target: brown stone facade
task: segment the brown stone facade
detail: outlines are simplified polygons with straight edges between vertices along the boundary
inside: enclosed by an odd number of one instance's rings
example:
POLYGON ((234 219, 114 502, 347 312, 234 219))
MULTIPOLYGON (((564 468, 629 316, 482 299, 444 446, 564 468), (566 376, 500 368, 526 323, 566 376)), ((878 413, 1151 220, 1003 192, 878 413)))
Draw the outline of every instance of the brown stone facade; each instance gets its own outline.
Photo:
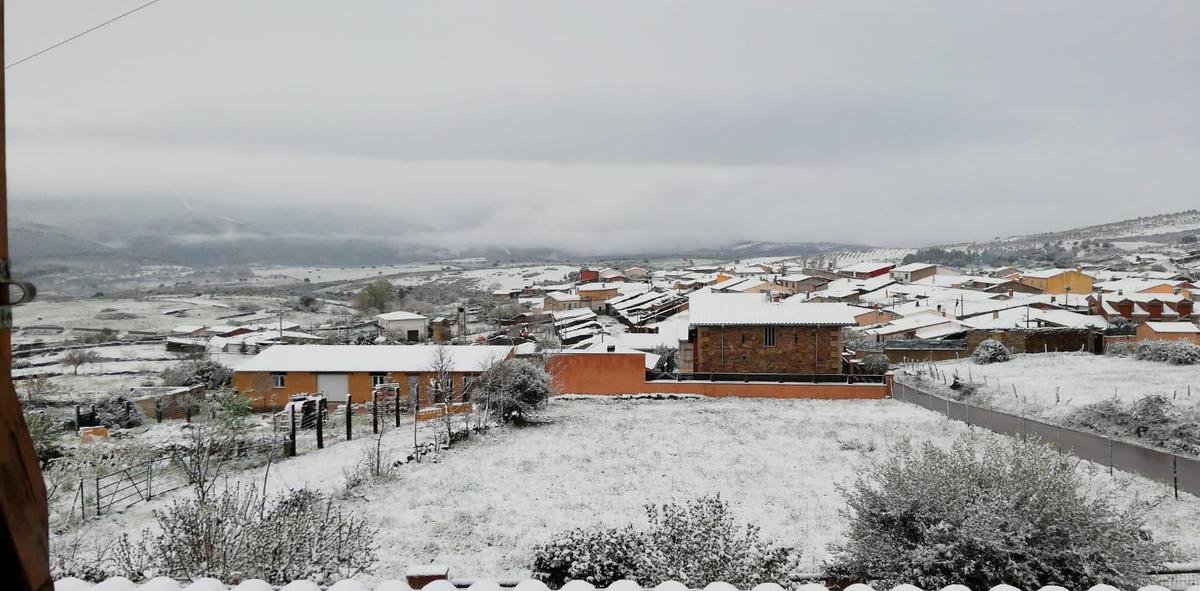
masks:
POLYGON ((696 326, 691 340, 694 373, 744 373, 841 374, 842 370, 841 354, 842 348, 840 327, 780 326, 696 326), (774 346, 767 344, 767 329, 774 330, 774 346))

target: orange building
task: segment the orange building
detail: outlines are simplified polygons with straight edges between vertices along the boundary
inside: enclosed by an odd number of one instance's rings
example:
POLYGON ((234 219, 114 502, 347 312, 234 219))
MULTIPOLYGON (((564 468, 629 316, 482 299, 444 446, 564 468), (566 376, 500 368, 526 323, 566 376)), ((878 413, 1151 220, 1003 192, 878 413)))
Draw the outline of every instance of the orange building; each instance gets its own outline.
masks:
POLYGON ((1145 322, 1137 326, 1136 337, 1137 341, 1148 340, 1174 340, 1185 341, 1200 345, 1200 327, 1190 322, 1145 322))
MULTIPOLYGON (((235 368, 233 383, 235 389, 251 398, 255 410, 281 409, 293 395, 322 394, 332 402, 365 401, 369 399, 374 388, 385 383, 400 384, 400 390, 423 406, 436 402, 432 386, 435 379, 434 369, 439 347, 424 345, 356 345, 333 346, 307 345, 275 345, 235 368)), ((469 392, 469 383, 491 364, 511 356, 514 348, 506 346, 480 346, 460 345, 442 347, 448 358, 446 362, 456 393, 469 392)))

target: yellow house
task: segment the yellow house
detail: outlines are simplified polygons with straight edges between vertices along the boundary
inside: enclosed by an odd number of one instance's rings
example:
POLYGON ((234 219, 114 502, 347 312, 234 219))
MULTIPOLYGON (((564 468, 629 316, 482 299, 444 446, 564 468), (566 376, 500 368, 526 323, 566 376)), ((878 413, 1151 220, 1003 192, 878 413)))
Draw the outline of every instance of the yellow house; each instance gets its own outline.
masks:
POLYGON ((1082 295, 1092 293, 1095 278, 1091 276, 1074 269, 1048 269, 1022 274, 1019 279, 1020 283, 1039 289, 1048 294, 1056 294, 1073 293, 1082 295))

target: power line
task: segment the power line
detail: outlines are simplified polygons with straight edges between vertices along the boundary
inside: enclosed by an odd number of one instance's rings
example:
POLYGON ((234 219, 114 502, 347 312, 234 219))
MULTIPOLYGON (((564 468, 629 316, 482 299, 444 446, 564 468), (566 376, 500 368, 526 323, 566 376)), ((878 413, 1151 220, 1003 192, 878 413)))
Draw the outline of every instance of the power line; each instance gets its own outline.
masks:
POLYGON ((48 52, 106 26, 161 1, 162 0, 150 0, 150 1, 97 25, 52 45, 25 57, 5 66, 5 70, 32 59, 48 52))

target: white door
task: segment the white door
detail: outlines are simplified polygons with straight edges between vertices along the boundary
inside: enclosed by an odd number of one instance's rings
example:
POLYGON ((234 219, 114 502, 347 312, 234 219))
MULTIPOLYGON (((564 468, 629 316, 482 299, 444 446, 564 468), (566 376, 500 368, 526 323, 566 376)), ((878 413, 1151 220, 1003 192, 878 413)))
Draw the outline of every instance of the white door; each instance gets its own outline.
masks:
POLYGON ((317 390, 331 402, 343 402, 347 400, 349 392, 349 387, 348 374, 324 373, 317 374, 317 390))

